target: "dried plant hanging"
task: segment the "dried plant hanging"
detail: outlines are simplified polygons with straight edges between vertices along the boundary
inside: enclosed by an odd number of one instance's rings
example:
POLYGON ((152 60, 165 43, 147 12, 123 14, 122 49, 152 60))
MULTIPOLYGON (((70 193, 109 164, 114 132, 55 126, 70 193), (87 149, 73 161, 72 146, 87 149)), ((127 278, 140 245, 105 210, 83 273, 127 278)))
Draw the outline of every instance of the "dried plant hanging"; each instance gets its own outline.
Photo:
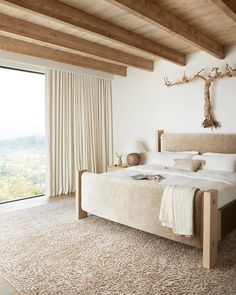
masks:
POLYGON ((202 124, 202 127, 207 128, 217 128, 222 127, 220 123, 214 119, 212 112, 210 100, 210 91, 211 83, 215 81, 216 79, 220 79, 228 77, 228 78, 232 77, 236 77, 236 68, 234 69, 227 64, 226 63, 226 67, 224 71, 222 72, 219 71, 219 68, 215 67, 210 71, 207 77, 201 74, 205 69, 203 69, 196 73, 193 77, 189 78, 184 74, 181 80, 178 81, 173 83, 167 77, 164 79, 166 87, 171 87, 175 85, 185 84, 193 81, 196 80, 200 79, 204 81, 204 120, 202 124))

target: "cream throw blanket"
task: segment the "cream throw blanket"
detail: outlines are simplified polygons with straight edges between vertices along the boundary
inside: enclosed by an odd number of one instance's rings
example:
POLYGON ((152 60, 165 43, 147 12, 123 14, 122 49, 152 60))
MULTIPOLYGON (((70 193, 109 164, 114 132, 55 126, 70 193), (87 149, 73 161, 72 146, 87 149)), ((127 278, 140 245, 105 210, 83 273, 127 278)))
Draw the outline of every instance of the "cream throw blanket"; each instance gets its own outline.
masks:
POLYGON ((197 189, 198 188, 180 186, 176 185, 170 185, 165 188, 163 193, 161 205, 159 218, 163 226, 165 226, 173 229, 173 232, 176 234, 188 236, 194 236, 193 225, 193 214, 194 196, 197 189))

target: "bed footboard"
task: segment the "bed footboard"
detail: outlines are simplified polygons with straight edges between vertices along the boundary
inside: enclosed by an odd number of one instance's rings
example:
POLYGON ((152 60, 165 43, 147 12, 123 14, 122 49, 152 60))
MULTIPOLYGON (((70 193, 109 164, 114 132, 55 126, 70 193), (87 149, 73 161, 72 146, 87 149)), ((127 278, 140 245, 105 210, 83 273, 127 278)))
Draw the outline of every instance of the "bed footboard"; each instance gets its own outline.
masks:
POLYGON ((188 238, 174 235, 171 231, 161 226, 158 220, 159 208, 163 190, 150 185, 146 187, 140 182, 130 185, 127 180, 107 177, 90 173, 86 173, 83 178, 83 187, 81 186, 82 182, 82 175, 87 170, 76 171, 76 215, 78 219, 87 218, 87 212, 97 215, 101 217, 133 227, 164 237, 193 246, 203 248, 203 266, 209 269, 216 265, 217 261, 217 244, 220 239, 220 231, 219 212, 217 207, 218 201, 217 190, 211 190, 203 193, 199 192, 195 206, 203 199, 203 207, 200 211, 200 205, 194 210, 200 214, 198 217, 199 223, 203 218, 203 223, 199 235, 192 238, 188 238), (83 195, 87 197, 82 200, 83 195), (201 243, 201 236, 204 238, 201 243))
POLYGON ((198 191, 195 198, 194 211, 194 216, 195 222, 194 226, 195 236, 191 238, 174 234, 171 229, 162 226, 159 220, 159 213, 164 187, 155 183, 137 182, 132 182, 127 179, 91 173, 83 173, 84 171, 81 172, 77 172, 77 192, 76 196, 77 207, 76 214, 79 219, 86 217, 86 212, 123 224, 151 233, 182 243, 198 248, 202 248, 202 207, 203 193, 202 191, 198 191), (81 175, 82 177, 82 188, 81 185, 81 175))

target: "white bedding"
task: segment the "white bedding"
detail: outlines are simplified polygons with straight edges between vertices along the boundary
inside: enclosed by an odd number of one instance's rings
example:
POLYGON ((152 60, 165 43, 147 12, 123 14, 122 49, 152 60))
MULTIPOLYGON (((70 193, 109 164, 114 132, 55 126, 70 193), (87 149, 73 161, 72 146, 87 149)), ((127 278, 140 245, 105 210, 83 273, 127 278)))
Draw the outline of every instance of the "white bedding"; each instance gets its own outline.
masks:
MULTIPOLYGON (((130 167, 116 172, 108 173, 104 173, 104 175, 114 177, 129 178, 133 181, 140 181, 140 180, 134 180, 130 177, 139 174, 152 174, 154 175, 159 174, 165 177, 164 179, 157 183, 164 186, 177 184, 183 186, 192 187, 196 187, 202 190, 214 189, 218 189, 218 208, 222 207, 236 199, 236 173, 232 172, 215 171, 203 170, 199 170, 196 172, 192 172, 184 171, 168 168, 161 166, 153 164, 147 165, 142 165, 130 167)), ((141 180, 142 182, 147 180, 141 180)))

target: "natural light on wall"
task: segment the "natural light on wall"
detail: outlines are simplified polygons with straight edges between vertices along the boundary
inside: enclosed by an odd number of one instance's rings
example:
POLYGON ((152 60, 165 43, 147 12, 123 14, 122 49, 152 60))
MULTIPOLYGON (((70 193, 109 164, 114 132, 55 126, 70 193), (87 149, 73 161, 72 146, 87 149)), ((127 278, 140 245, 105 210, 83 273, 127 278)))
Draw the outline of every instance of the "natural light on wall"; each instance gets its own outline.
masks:
POLYGON ((0 202, 33 196, 44 194, 45 182, 45 102, 45 78, 43 74, 0 68, 0 202))

